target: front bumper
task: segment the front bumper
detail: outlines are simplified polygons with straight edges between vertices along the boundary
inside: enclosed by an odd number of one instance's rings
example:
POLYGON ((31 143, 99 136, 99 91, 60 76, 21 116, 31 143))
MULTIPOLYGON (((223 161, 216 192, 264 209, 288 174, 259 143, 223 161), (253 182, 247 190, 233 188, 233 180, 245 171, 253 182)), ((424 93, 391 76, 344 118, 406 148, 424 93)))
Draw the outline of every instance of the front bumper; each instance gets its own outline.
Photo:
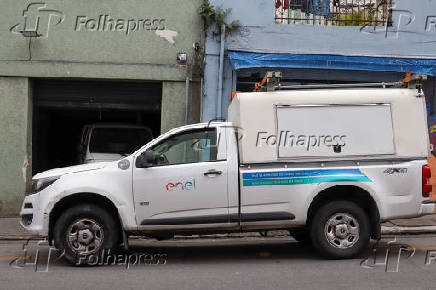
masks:
POLYGON ((44 213, 43 209, 39 209, 39 193, 26 196, 23 202, 20 214, 21 219, 20 222, 24 229, 32 234, 37 235, 43 237, 47 237, 48 233, 48 215, 44 213))

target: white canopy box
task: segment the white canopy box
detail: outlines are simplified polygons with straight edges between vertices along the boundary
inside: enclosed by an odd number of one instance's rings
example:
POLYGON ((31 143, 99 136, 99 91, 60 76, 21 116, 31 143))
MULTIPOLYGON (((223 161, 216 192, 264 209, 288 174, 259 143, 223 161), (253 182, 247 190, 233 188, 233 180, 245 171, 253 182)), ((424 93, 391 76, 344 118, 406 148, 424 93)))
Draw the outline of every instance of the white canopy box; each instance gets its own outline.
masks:
POLYGON ((237 93, 229 107, 228 116, 233 125, 239 127, 239 150, 241 164, 255 163, 318 160, 336 160, 426 158, 430 152, 425 101, 425 97, 419 96, 416 89, 391 88, 382 88, 362 89, 343 89, 287 90, 268 92, 237 93))

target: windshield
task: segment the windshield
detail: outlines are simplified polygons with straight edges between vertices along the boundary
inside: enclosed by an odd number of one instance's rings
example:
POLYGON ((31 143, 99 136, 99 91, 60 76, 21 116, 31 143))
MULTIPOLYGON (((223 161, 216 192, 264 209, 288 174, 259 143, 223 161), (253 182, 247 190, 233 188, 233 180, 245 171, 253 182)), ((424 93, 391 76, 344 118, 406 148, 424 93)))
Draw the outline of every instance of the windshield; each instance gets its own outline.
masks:
POLYGON ((137 128, 96 128, 93 129, 89 147, 89 151, 92 153, 113 153, 123 155, 130 154, 142 146, 149 142, 152 138, 151 133, 147 129, 137 128))

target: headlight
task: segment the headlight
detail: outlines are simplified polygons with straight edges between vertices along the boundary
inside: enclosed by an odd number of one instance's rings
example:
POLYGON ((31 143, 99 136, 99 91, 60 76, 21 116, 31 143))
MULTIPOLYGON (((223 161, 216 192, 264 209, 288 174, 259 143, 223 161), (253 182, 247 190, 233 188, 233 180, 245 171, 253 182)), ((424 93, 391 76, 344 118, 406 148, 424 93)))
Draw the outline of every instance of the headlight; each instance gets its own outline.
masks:
POLYGON ((39 192, 43 190, 52 184, 61 177, 59 176, 55 176, 53 177, 44 178, 42 179, 32 180, 32 186, 30 194, 34 194, 39 192))

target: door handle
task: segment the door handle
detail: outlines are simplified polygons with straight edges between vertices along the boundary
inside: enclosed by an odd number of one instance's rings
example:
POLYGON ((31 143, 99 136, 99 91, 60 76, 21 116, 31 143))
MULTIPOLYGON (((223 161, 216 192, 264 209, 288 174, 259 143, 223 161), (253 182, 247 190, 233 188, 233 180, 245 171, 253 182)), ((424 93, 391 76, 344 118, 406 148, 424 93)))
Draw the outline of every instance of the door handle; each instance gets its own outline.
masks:
POLYGON ((205 176, 214 175, 221 175, 222 173, 222 171, 218 171, 214 169, 212 169, 204 173, 205 176))

